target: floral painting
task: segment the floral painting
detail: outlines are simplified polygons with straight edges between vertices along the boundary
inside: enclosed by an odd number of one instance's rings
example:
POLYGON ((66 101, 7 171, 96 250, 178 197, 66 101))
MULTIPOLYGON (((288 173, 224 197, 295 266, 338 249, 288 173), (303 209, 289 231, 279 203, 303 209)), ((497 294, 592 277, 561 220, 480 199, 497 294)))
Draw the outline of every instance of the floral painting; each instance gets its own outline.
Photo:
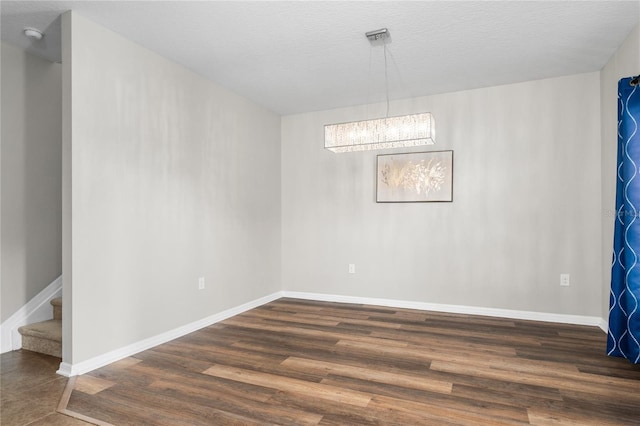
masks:
POLYGON ((403 154, 377 155, 377 202, 452 202, 453 176, 453 151, 433 151, 427 152, 403 154))

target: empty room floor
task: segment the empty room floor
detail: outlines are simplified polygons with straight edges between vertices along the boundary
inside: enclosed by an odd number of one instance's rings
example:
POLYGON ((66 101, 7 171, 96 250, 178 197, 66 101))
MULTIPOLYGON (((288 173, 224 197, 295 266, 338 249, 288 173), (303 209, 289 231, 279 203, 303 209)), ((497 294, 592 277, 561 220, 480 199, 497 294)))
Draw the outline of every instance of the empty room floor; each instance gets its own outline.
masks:
POLYGON ((164 425, 279 424, 403 424, 465 425, 474 424, 568 424, 621 425, 640 424, 640 367, 605 355, 606 336, 599 328, 370 306, 281 299, 76 378, 66 409, 115 425, 160 424, 164 425))

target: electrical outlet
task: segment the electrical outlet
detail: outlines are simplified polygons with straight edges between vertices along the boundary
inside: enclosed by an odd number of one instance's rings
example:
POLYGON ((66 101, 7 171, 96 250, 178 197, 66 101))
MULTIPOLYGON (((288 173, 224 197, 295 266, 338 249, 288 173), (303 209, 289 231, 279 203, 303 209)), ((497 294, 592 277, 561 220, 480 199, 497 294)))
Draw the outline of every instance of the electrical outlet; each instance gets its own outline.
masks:
POLYGON ((355 270, 355 264, 349 264, 348 267, 348 271, 350 274, 354 274, 356 273, 355 270))
POLYGON ((205 287, 205 279, 204 277, 200 277, 198 280, 198 288, 199 290, 203 290, 205 287))
POLYGON ((570 274, 560 274, 560 285, 563 286, 570 286, 570 274))

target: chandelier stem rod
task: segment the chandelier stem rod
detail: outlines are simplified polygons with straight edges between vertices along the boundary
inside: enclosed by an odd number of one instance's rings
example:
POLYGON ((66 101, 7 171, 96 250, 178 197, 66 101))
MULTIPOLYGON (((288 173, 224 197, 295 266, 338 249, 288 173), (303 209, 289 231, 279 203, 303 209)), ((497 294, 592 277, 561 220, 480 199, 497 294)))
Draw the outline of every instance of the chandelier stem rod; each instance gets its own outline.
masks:
POLYGON ((387 49, 386 36, 383 41, 384 55, 385 80, 386 98, 386 116, 388 119, 389 115, 389 94, 388 77, 387 56, 387 49))

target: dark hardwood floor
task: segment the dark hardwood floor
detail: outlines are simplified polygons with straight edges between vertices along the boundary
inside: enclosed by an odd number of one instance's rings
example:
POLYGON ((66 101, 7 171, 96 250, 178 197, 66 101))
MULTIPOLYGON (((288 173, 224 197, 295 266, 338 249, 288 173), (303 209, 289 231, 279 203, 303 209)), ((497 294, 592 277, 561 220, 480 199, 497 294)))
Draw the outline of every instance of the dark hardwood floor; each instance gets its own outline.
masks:
POLYGON ((66 409, 116 425, 156 424, 161 425, 290 424, 354 425, 361 424, 432 425, 523 424, 640 425, 640 368, 625 360, 605 356, 606 335, 597 328, 368 306, 281 299, 77 378, 66 409))

